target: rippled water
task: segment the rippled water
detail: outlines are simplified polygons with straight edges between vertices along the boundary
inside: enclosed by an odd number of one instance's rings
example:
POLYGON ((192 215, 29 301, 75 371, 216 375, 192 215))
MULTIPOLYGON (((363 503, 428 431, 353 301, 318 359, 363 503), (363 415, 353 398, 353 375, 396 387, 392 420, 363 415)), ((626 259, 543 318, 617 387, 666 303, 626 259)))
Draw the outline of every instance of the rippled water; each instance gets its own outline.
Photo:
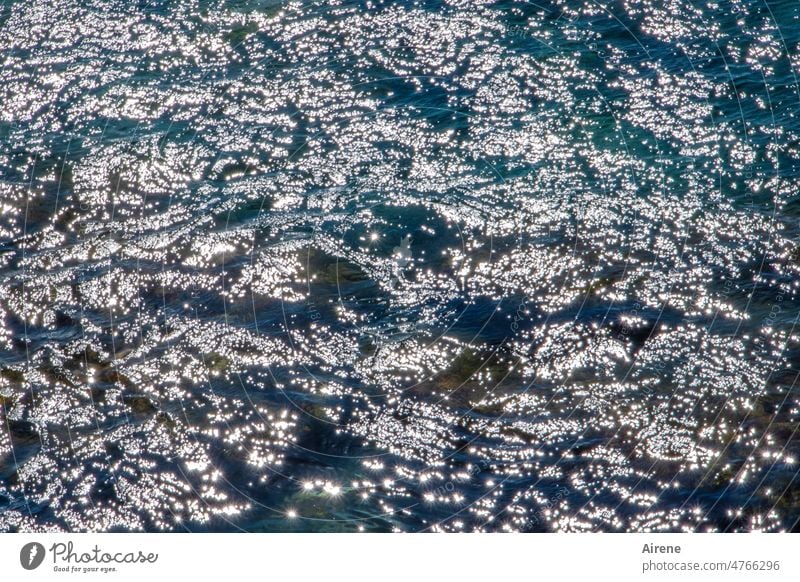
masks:
POLYGON ((795 0, 566 2, 402 1, 5 1, 0 14, 0 530, 499 531, 792 530, 800 518, 797 290, 800 277, 800 90, 800 8, 795 0))

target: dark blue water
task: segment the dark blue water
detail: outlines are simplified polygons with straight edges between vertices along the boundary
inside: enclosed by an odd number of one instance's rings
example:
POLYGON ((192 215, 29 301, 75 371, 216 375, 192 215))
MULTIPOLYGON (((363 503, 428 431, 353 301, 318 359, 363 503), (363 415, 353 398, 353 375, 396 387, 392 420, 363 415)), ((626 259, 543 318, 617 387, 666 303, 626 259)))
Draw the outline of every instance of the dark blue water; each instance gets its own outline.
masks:
POLYGON ((0 531, 786 531, 798 524, 798 313, 800 197, 800 8, 794 1, 691 2, 328 2, 245 0, 234 2, 1 2, 0 23, 0 531))

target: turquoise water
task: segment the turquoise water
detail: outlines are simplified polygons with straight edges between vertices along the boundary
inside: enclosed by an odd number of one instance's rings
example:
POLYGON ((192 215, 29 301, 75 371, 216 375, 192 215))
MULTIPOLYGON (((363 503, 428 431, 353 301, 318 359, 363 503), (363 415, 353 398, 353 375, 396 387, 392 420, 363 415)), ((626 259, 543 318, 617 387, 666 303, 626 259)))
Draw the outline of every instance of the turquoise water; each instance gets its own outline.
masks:
POLYGON ((800 9, 796 2, 480 2, 292 2, 244 0, 237 2, 1 2, 0 28, 0 531, 784 531, 798 528, 798 337, 800 113, 800 9))

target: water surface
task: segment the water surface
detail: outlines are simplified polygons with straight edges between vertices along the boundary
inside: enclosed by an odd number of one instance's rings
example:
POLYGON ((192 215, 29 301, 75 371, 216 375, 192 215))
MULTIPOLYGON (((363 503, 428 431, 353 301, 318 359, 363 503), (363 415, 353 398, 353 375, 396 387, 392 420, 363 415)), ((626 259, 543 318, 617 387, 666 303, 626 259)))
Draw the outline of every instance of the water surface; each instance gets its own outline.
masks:
POLYGON ((800 520, 797 296, 800 163, 800 8, 793 0, 564 2, 402 1, 2 2, 0 20, 0 531, 786 531, 800 520))

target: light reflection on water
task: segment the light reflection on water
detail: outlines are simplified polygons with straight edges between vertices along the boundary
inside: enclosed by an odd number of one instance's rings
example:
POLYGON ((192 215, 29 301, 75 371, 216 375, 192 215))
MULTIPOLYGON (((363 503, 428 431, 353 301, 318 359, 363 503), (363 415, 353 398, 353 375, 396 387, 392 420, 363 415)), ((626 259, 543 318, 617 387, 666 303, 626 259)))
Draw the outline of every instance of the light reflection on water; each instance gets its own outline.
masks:
POLYGON ((793 529, 798 519, 796 366, 798 142, 798 8, 791 2, 659 3, 631 0, 603 7, 592 2, 247 2, 123 3, 5 3, 0 17, 0 418, 0 530, 535 531, 710 530, 793 529))

